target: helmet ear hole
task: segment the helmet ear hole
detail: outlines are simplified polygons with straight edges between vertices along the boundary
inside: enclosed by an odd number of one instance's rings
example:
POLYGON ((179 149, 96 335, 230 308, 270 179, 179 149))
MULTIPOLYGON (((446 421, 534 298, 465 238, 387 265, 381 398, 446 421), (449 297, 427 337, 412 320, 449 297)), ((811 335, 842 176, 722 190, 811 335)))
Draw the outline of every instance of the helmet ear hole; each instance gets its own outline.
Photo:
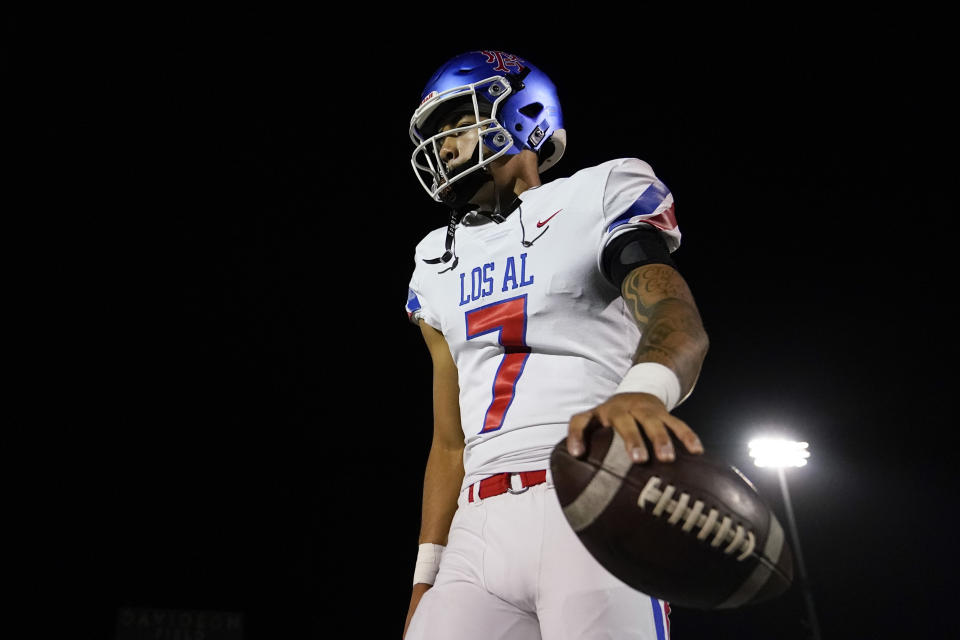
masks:
POLYGON ((527 117, 533 119, 537 117, 544 108, 542 104, 538 102, 534 102, 524 106, 517 111, 527 117))

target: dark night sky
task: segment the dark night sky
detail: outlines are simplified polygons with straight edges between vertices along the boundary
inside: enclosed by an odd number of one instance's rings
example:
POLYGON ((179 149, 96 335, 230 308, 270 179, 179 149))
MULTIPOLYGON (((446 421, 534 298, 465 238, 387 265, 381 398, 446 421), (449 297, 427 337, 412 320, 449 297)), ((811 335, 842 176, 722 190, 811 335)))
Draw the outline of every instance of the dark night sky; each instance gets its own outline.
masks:
MULTIPOLYGON (((824 638, 910 637, 956 630, 949 510, 953 505, 951 393, 955 386, 955 289, 946 272, 951 261, 957 109, 947 102, 947 61, 934 16, 717 15, 690 19, 640 11, 614 28, 580 19, 468 30, 398 28, 304 14, 18 16, 9 20, 7 68, 23 117, 12 138, 26 144, 19 168, 29 193, 28 270, 43 285, 23 287, 28 328, 40 333, 27 371, 57 398, 33 445, 41 472, 24 498, 30 541, 38 541, 36 591, 51 620, 80 637, 107 637, 120 606, 242 611, 250 639, 354 635, 400 638, 416 548, 421 484, 431 428, 429 356, 402 309, 416 241, 446 220, 412 176, 407 126, 424 81, 446 57, 474 48, 499 48, 529 59, 552 76, 560 90, 569 138, 568 153, 546 180, 619 156, 647 159, 675 195, 684 244, 675 256, 698 301, 712 344, 697 390, 677 412, 699 432, 707 448, 744 470, 785 521, 776 479, 746 459, 746 441, 766 426, 811 443, 811 464, 788 476, 824 638)), ((732 613, 674 610, 674 637, 802 638, 803 600, 797 587, 775 602, 732 613)))

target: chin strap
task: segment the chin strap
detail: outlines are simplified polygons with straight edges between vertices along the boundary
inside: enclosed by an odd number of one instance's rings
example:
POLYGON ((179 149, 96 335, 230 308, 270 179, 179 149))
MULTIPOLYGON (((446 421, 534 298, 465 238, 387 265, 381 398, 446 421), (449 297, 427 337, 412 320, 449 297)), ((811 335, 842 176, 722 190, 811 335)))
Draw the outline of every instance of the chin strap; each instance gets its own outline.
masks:
MULTIPOLYGON (((506 220, 508 216, 519 208, 521 202, 520 198, 514 198, 508 207, 501 211, 482 211, 476 210, 472 207, 467 207, 460 209, 455 209, 450 212, 450 219, 447 223, 447 234, 444 240, 443 255, 438 258, 423 259, 426 264, 445 264, 452 259, 454 264, 436 273, 443 273, 454 270, 461 261, 457 256, 457 228, 463 220, 464 216, 473 211, 478 215, 485 217, 498 224, 506 220)), ((531 245, 523 240, 523 244, 526 248, 531 245)), ((519 224, 523 227, 523 219, 519 224)))
MULTIPOLYGON (((445 251, 442 256, 435 258, 422 260, 427 264, 433 264, 448 263, 452 258, 453 264, 437 273, 443 273, 455 269, 458 265, 459 260, 455 252, 455 238, 456 230, 467 213, 475 211, 477 215, 483 216, 498 224, 503 223, 511 213, 519 208, 522 202, 519 197, 515 197, 505 209, 492 212, 479 211, 472 207, 466 207, 452 210, 448 223, 445 239, 445 251)), ((525 240, 525 233, 522 245, 528 247, 533 243, 525 240)), ((520 222, 523 229, 522 216, 520 222)))
POLYGON ((452 270, 456 268, 459 260, 455 253, 455 233, 457 227, 469 210, 465 208, 452 210, 449 220, 445 240, 445 251, 443 255, 437 258, 429 259, 424 259, 424 263, 431 264, 448 263, 453 257, 453 264, 449 267, 437 273, 442 273, 452 270))

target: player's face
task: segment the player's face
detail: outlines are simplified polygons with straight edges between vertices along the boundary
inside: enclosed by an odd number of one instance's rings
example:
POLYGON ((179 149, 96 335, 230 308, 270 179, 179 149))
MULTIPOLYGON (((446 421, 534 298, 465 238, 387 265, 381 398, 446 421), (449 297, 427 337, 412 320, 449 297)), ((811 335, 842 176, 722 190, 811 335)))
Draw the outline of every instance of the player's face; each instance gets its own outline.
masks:
MULTIPOLYGON (((478 131, 475 127, 461 131, 452 133, 442 138, 437 144, 439 156, 448 174, 456 174, 458 169, 471 160, 478 142, 478 131)), ((440 127, 440 133, 471 125, 477 122, 473 114, 463 114, 447 121, 440 127)))

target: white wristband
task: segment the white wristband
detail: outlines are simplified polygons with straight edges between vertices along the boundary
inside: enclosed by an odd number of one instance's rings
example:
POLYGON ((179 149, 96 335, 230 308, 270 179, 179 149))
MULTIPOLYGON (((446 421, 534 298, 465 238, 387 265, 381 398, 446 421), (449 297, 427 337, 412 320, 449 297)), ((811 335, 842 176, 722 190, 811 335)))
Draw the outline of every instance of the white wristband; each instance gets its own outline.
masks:
POLYGON ((440 559, 445 546, 431 543, 425 543, 419 545, 418 555, 415 568, 413 584, 415 585, 419 583, 433 584, 439 569, 440 559))
POLYGON ((680 400, 681 388, 678 376, 669 368, 659 363, 646 362, 636 364, 630 368, 614 393, 636 392, 649 393, 659 398, 664 404, 668 411, 672 411, 680 400))

